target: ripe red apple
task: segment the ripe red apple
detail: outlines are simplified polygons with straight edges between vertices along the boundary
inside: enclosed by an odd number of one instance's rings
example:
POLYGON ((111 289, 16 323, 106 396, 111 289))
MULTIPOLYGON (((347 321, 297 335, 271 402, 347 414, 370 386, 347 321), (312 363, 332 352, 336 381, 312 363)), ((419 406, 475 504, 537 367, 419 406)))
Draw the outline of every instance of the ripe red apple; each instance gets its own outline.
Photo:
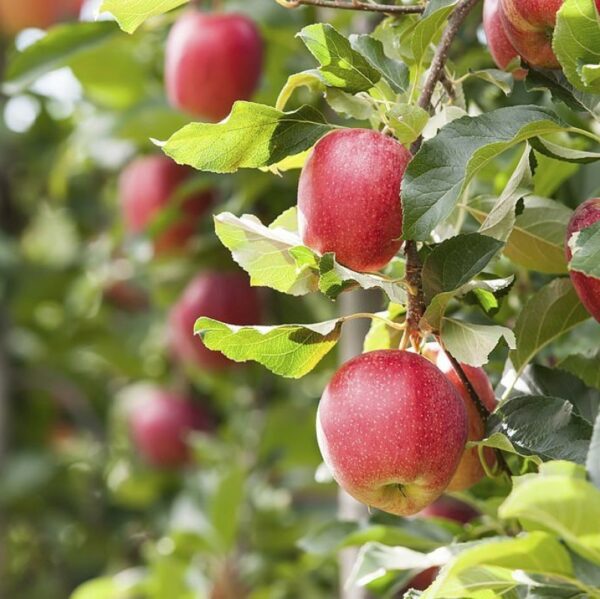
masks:
MULTIPOLYGON (((492 56, 496 64, 499 68, 504 70, 512 61, 518 57, 518 53, 508 38, 501 20, 500 11, 499 0, 484 0, 483 15, 483 25, 489 49, 492 56)), ((518 69, 513 72, 513 78, 520 80, 526 76, 527 72, 525 69, 518 69)))
MULTIPOLYGON (((580 272, 569 270, 570 277, 574 287, 582 303, 586 309, 596 320, 600 322, 600 279, 595 278, 580 272)), ((582 203, 575 211, 568 225, 565 247, 566 257, 569 262, 572 257, 572 252, 568 242, 573 234, 594 224, 600 220, 600 198, 593 198, 582 203)))
POLYGON ((345 129, 329 133, 316 144, 301 173, 298 192, 299 223, 301 236, 305 244, 320 253, 334 252, 339 263, 357 271, 376 271, 384 267, 401 247, 402 211, 400 196, 402 176, 411 158, 410 152, 392 138, 371 130, 359 129, 345 129))
POLYGON ((77 14, 82 4, 81 0, 0 0, 0 30, 10 35, 17 34, 20 30, 30 27, 45 29, 57 22, 63 17, 71 17, 77 14))
MULTIPOLYGON (((434 360, 437 366, 457 391, 464 403, 468 418, 468 441, 477 441, 484 438, 485 430, 485 425, 465 386, 444 351, 436 344, 432 343, 427 345, 425 352, 430 359, 434 360)), ((465 450, 458 467, 447 488, 450 491, 459 491, 469 488, 481 479, 485 473, 480 460, 477 448, 470 448, 465 450)), ((464 364, 460 364, 471 384, 484 405, 489 411, 493 411, 497 403, 494 391, 488 377, 483 368, 477 368, 464 364)), ((490 468, 495 465, 495 455, 492 448, 484 448, 484 454, 486 461, 490 468)))
POLYGON ((478 511, 467 503, 446 495, 443 495, 438 499, 420 512, 418 516, 444 518, 462 524, 466 524, 480 515, 478 511))
POLYGON ((129 422, 133 443, 145 461, 156 467, 168 468, 183 466, 189 460, 189 449, 185 438, 189 432, 194 430, 207 431, 212 428, 211 420, 207 413, 197 404, 187 398, 173 392, 156 389, 151 391, 146 398, 135 405, 129 416, 129 422))
POLYGON ((204 346, 200 337, 193 333, 195 321, 202 316, 208 317, 234 325, 247 325, 256 324, 261 321, 261 308, 259 295, 257 289, 250 286, 248 278, 243 272, 210 272, 201 274, 191 281, 178 302, 172 309, 169 320, 172 349, 176 356, 184 362, 192 363, 204 369, 213 370, 229 366, 234 363, 219 352, 210 350, 204 346))
POLYGON ((317 413, 317 438, 322 455, 334 478, 349 494, 365 504, 395 514, 404 516, 416 513, 436 499, 448 485, 462 456, 467 436, 467 418, 464 405, 454 388, 436 366, 418 354, 397 350, 383 350, 366 353, 347 362, 337 371, 325 390, 317 413))
POLYGON ((513 46, 528 64, 535 67, 552 69, 561 68, 552 48, 552 38, 556 20, 556 14, 563 4, 563 0, 500 0, 500 16, 509 40, 513 46))
POLYGON ((166 48, 165 79, 168 98, 173 106, 211 121, 219 121, 228 115, 235 101, 249 99, 258 86, 262 72, 263 54, 263 44, 261 36, 254 22, 242 14, 208 14, 192 10, 183 14, 173 27, 169 35, 166 48))
MULTIPOLYGON (((183 182, 195 171, 187 167, 179 165, 164 155, 153 155, 138 158, 131 162, 122 172, 119 182, 119 192, 124 221, 128 231, 135 234, 141 233, 158 217, 161 212, 176 200, 175 193, 183 182)), ((183 248, 194 234, 200 221, 214 201, 214 194, 211 190, 189 194, 176 208, 180 213, 154 239, 155 252, 160 254, 183 248)))

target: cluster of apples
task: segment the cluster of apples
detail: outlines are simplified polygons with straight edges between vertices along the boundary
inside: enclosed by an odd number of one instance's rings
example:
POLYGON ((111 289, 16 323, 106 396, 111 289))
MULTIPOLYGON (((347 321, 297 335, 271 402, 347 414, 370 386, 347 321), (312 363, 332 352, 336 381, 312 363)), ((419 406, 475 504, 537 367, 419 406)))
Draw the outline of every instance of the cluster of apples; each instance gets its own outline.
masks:
POLYGON ((6 34, 13 35, 26 28, 33 27, 44 29, 62 20, 75 17, 81 9, 84 0, 0 0, 0 31, 6 34))
MULTIPOLYGON (((189 9, 177 20, 168 37, 165 59, 165 81, 167 96, 174 107, 208 121, 218 121, 228 115, 235 101, 248 99, 258 86, 262 70, 263 43, 256 25, 248 18, 239 14, 205 13, 189 9)), ((186 190, 194 170, 177 164, 163 154, 137 157, 122 171, 119 182, 119 194, 124 224, 129 234, 141 234, 161 219, 160 230, 153 240, 154 254, 164 256, 184 251, 217 199, 215 190, 186 190)), ((201 315, 238 325, 260 323, 262 309, 259 295, 243 272, 201 272, 188 284, 180 298, 171 309, 169 320, 170 346, 175 359, 206 371, 222 370, 234 365, 220 353, 209 351, 193 333, 195 320, 201 315)), ((185 465, 190 457, 186 437, 191 430, 208 431, 212 428, 212 420, 203 406, 189 397, 167 390, 156 389, 142 402, 135 406, 130 415, 131 437, 138 451, 147 462, 156 467, 173 468, 185 465)))
MULTIPOLYGON (((552 48, 552 39, 555 26, 557 13, 563 4, 563 0, 484 0, 483 23, 489 49, 498 67, 504 69, 519 57, 528 65, 535 68, 559 69, 560 65, 552 48)), ((518 68, 513 74, 518 79, 523 79, 528 71, 518 68)), ((596 0, 596 5, 600 12, 600 0, 596 0)))

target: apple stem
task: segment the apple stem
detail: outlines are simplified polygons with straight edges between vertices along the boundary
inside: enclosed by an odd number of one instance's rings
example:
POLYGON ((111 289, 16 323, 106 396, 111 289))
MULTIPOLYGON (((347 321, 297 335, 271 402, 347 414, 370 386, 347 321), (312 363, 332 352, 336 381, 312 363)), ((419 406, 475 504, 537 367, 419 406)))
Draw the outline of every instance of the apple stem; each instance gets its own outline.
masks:
POLYGON ((275 0, 277 3, 286 8, 292 9, 303 5, 348 10, 386 13, 389 14, 418 14, 424 12, 424 7, 420 5, 402 6, 373 3, 356 0, 346 1, 348 0, 275 0))

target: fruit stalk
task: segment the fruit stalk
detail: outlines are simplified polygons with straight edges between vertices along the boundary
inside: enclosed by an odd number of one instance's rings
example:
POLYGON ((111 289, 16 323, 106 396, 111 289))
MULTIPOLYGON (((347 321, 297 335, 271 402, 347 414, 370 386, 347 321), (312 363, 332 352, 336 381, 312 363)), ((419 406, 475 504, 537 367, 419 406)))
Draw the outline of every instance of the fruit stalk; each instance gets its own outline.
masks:
POLYGON ((424 12, 424 6, 419 5, 407 6, 402 6, 372 3, 355 0, 276 0, 277 3, 287 8, 296 8, 303 5, 346 10, 387 13, 388 14, 418 14, 424 12))

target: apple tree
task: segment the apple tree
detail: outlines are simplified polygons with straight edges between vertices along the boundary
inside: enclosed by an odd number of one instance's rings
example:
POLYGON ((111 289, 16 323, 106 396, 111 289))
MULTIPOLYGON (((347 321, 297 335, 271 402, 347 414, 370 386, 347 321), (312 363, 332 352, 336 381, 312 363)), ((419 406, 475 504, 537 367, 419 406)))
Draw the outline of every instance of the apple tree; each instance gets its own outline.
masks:
MULTIPOLYGON (((79 78, 92 103, 101 105, 107 90, 87 69, 106 54, 133 56, 146 69, 144 91, 163 78, 171 105, 188 113, 150 112, 133 127, 143 91, 120 123, 153 158, 138 158, 120 173, 123 220, 131 235, 147 235, 156 262, 140 267, 158 296, 164 282, 178 289, 162 298, 163 314, 179 366, 154 378, 187 377, 195 391, 210 394, 216 414, 193 411, 190 399, 130 387, 130 413, 140 412, 133 433, 146 466, 128 462, 122 414, 115 413, 114 446, 105 480, 125 505, 149 510, 168 497, 168 524, 157 524, 161 539, 145 544, 133 567, 84 582, 73 597, 362 597, 457 598, 600 597, 600 179, 597 162, 600 158, 600 5, 592 0, 431 0, 421 3, 350 0, 287 0, 246 2, 241 17, 236 1, 185 7, 185 0, 104 0, 100 8, 112 14, 123 34, 112 21, 60 26, 9 60, 6 75, 8 93, 18 93, 43 73, 66 64, 79 78), (206 230, 205 248, 173 258, 206 222, 207 210, 215 205, 214 237, 206 230), (364 507, 334 518, 331 493, 336 484, 364 507), (360 320, 370 324, 359 349, 349 347, 345 331, 360 320), (165 75, 152 72, 153 57, 165 46, 165 75), (191 445, 170 443, 169 434, 193 430, 191 445), (338 342, 354 357, 334 366, 338 342), (182 468, 176 475, 159 471, 166 463, 182 468), (229 274, 232 259, 246 274, 229 274), (337 309, 351 296, 353 311, 337 309), (343 578, 336 582, 338 555, 343 578)), ((116 97, 131 83, 129 74, 111 88, 116 97)), ((118 103, 106 110, 115 119, 118 103)))

